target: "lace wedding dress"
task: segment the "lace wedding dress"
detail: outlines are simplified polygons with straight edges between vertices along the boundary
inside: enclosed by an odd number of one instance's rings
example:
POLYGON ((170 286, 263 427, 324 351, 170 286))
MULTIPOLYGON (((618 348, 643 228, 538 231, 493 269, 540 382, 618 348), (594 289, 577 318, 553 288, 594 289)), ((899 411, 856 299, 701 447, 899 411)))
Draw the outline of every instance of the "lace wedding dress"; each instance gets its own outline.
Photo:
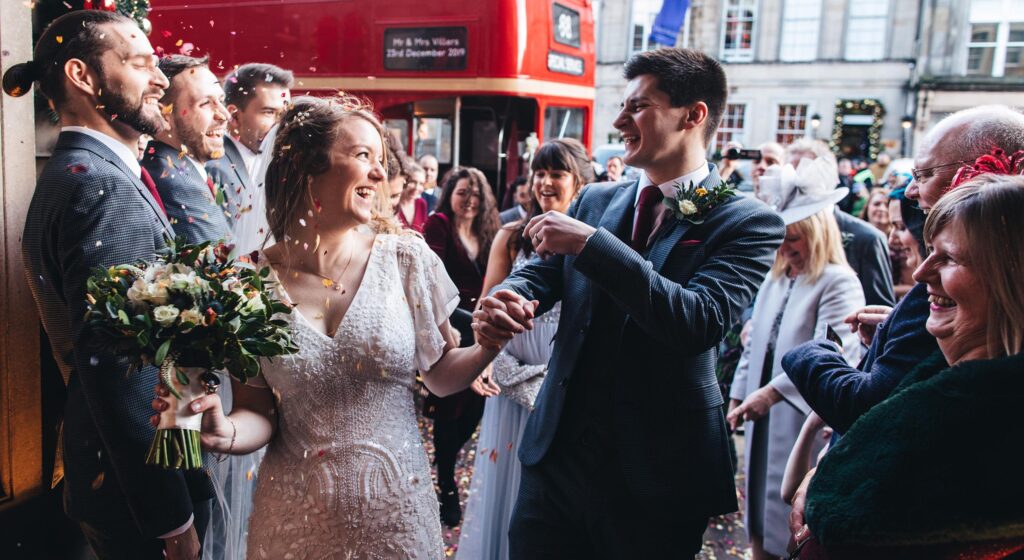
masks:
POLYGON ((413 397, 416 370, 426 370, 440 358, 445 343, 439 328, 458 304, 458 291, 446 274, 443 264, 418 236, 380 234, 374 242, 363 279, 333 339, 313 328, 305 316, 319 311, 295 308, 288 317, 299 352, 264 365, 264 375, 277 400, 279 425, 261 466, 249 530, 248 557, 257 559, 444 558, 438 507, 427 458, 418 429, 413 397))
MULTIPOLYGON (((530 411, 526 406, 502 394, 487 400, 481 424, 473 473, 457 554, 458 560, 508 560, 508 530, 518 491, 522 467, 517 456, 518 448, 530 411)), ((560 301, 548 312, 534 320, 534 328, 513 338, 495 362, 494 369, 495 382, 500 378, 499 364, 511 363, 505 366, 534 373, 541 365, 545 371, 552 351, 552 340, 557 330, 561 306, 560 301)), ((512 272, 523 267, 530 260, 519 253, 513 263, 512 272)), ((511 372, 504 372, 507 377, 524 377, 511 372)), ((513 389, 503 387, 507 395, 513 389)))

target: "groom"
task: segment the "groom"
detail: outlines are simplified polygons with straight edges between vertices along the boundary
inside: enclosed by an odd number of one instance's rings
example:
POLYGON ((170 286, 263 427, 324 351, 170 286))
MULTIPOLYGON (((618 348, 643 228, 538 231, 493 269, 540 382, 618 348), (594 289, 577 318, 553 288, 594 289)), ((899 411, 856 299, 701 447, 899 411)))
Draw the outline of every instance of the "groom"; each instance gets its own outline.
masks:
POLYGON ((40 175, 26 219, 22 244, 27 278, 42 321, 67 386, 63 443, 66 514, 77 521, 98 558, 106 559, 197 559, 213 490, 204 471, 183 472, 144 465, 144 459, 154 431, 148 420, 158 372, 150 366, 131 373, 127 359, 92 347, 93 332, 84 322, 87 280, 93 269, 153 258, 173 231, 148 187, 143 183, 136 150, 141 133, 154 134, 163 128, 158 102, 169 82, 157 67, 153 47, 134 21, 117 13, 81 9, 55 19, 39 38, 32 62, 16 65, 5 74, 4 90, 15 95, 27 92, 35 81, 57 111, 62 127, 54 151, 40 175))
POLYGON ((717 169, 704 158, 726 105, 726 78, 719 63, 693 49, 663 49, 636 54, 624 67, 628 83, 621 111, 615 123, 626 144, 625 163, 644 171, 640 180, 587 186, 566 215, 552 212, 534 218, 525 229, 543 260, 537 259, 509 277, 475 313, 478 340, 484 344, 499 345, 531 326, 531 319, 562 300, 562 314, 547 375, 521 442, 522 480, 509 534, 511 558, 656 558, 692 556, 699 551, 709 516, 737 510, 732 468, 715 369, 717 345, 748 304, 767 273, 785 230, 781 219, 755 199, 733 196, 694 218, 700 225, 679 218, 662 205, 663 198, 675 195, 676 185, 693 183, 713 192, 721 183, 717 169))

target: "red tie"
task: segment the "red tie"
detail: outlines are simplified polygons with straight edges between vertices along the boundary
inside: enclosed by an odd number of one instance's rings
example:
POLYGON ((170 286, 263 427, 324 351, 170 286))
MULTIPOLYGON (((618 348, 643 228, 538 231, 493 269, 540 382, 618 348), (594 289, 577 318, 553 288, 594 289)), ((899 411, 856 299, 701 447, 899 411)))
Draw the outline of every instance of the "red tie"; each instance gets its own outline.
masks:
POLYGON ((641 254, 647 246, 648 240, 653 232, 656 214, 654 210, 657 206, 664 199, 664 195, 658 186, 654 185, 649 185, 641 191, 637 207, 637 212, 631 245, 633 249, 641 254))
POLYGON ((166 217, 167 214, 163 203, 154 181, 149 173, 145 168, 141 168, 141 173, 140 178, 166 217))
POLYGON ((211 177, 207 175, 206 182, 212 195, 214 199, 215 201, 216 199, 216 190, 213 182, 211 177))

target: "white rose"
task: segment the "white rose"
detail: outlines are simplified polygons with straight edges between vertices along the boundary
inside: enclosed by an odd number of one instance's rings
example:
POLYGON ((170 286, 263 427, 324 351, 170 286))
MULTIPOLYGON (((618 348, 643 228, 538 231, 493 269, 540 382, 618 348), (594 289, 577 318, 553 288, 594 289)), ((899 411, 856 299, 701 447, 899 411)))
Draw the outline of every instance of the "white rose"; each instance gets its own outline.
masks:
POLYGON ((126 295, 129 300, 133 302, 140 302, 145 300, 146 294, 146 285, 145 281, 141 279, 137 279, 128 290, 126 295))
POLYGON ((688 200, 684 200, 679 202, 679 209, 681 213, 685 216, 689 216, 697 213, 698 209, 692 201, 688 200))
POLYGON ((202 324, 203 317, 201 312, 196 308, 185 310, 180 313, 180 318, 182 322, 190 322, 196 325, 202 324))
POLYGON ((230 277, 222 281, 222 288, 226 291, 232 291, 238 293, 241 289, 241 281, 236 277, 230 277))
POLYGON ((170 282, 172 287, 177 290, 185 290, 195 281, 195 275, 194 271, 190 271, 188 274, 176 273, 172 273, 170 276, 170 282))
POLYGON ((168 299, 168 292, 166 284, 162 281, 158 281, 157 283, 146 285, 146 291, 144 297, 144 299, 157 305, 163 305, 167 303, 168 299))
POLYGON ((172 305, 161 305, 153 309, 153 315, 158 324, 164 327, 168 327, 174 324, 179 315, 179 310, 172 305))
POLYGON ((263 311, 265 307, 259 293, 254 293, 252 297, 248 299, 244 306, 243 311, 247 313, 245 314, 263 311))

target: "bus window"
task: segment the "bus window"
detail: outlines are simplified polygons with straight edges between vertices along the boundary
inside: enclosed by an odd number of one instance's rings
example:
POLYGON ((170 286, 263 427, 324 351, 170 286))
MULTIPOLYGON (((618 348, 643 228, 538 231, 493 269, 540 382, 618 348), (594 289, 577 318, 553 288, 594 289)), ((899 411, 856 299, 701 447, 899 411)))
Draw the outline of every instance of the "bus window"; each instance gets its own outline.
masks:
POLYGON ((574 138, 583 142, 584 115, 584 108, 549 106, 545 109, 544 122, 544 136, 545 140, 560 138, 574 138))
POLYGON ((414 156, 417 160, 426 155, 434 155, 440 164, 450 164, 452 160, 452 123, 450 119, 444 118, 415 118, 416 126, 414 138, 414 156))
POLYGON ((383 123, 386 130, 398 141, 399 145, 405 148, 408 142, 409 126, 409 121, 405 119, 386 119, 383 123))

